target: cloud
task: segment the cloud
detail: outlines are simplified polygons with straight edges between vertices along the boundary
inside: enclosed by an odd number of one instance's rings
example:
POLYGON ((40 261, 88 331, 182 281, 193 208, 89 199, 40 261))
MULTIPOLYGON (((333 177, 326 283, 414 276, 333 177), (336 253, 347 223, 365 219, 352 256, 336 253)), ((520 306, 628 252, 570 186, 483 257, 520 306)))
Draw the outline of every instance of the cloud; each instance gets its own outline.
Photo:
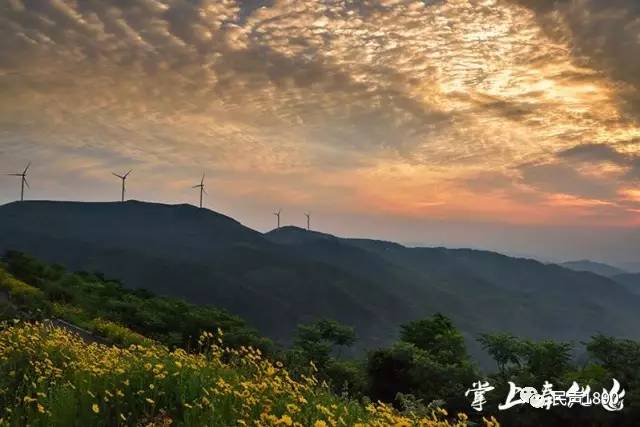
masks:
POLYGON ((616 81, 614 85, 625 111, 637 120, 640 119, 640 98, 637 93, 640 88, 640 3, 624 0, 611 0, 607 1, 591 0, 561 1, 542 1, 516 0, 516 3, 522 4, 537 12, 540 25, 554 38, 567 43, 576 62, 591 66, 607 74, 616 81))
MULTIPOLYGON (((550 160, 519 165, 519 183, 532 189, 539 198, 542 194, 546 199, 543 203, 557 207, 576 207, 576 213, 584 217, 591 217, 596 222, 608 222, 616 218, 621 221, 624 217, 633 224, 638 202, 636 196, 639 180, 638 167, 640 159, 634 152, 622 151, 611 145, 590 143, 579 145, 559 152, 550 160)), ((626 144, 617 144, 618 147, 624 148, 626 144)))
POLYGON ((583 144, 558 153, 558 157, 569 160, 582 162, 597 163, 609 162, 621 168, 625 173, 622 178, 633 182, 640 180, 640 156, 633 151, 627 152, 617 151, 614 147, 604 144, 583 144))
POLYGON ((88 164, 107 170, 120 164, 136 164, 148 173, 148 180, 160 183, 164 166, 183 176, 191 169, 214 169, 229 198, 239 193, 274 198, 279 187, 283 202, 299 203, 335 197, 345 201, 344 210, 361 208, 347 205, 349 200, 366 200, 366 208, 387 212, 387 202, 398 204, 392 214, 430 215, 441 205, 443 214, 472 216, 463 203, 424 188, 457 191, 460 197, 476 190, 489 216, 492 206, 522 211, 547 199, 547 191, 613 201, 623 181, 613 173, 593 173, 584 163, 606 161, 626 170, 628 179, 640 176, 637 159, 638 145, 623 145, 640 135, 628 103, 637 94, 633 64, 622 64, 613 51, 635 52, 633 16, 620 0, 602 8, 587 0, 568 3, 540 2, 387 0, 354 2, 197 0, 71 1, 11 0, 0 7, 0 144, 14 159, 30 158, 46 146, 47 157, 84 156, 88 164), (599 46, 610 54, 591 49, 598 26, 604 27, 605 39, 599 46), (394 197, 372 194, 380 182, 394 197), (574 3, 583 5, 590 15, 580 14, 574 3), (629 39, 618 46, 612 42, 624 36, 629 39), (615 26, 625 27, 622 34, 614 35, 615 26))
POLYGON ((582 144, 560 152, 557 157, 566 159, 590 162, 612 162, 618 164, 627 162, 627 157, 624 153, 619 152, 612 146, 605 144, 582 144))
POLYGON ((526 183, 535 187, 540 190, 550 193, 557 193, 581 196, 590 199, 608 200, 616 195, 616 184, 611 182, 610 180, 604 181, 595 177, 590 177, 581 173, 569 165, 560 163, 556 164, 529 165, 521 168, 522 178, 526 183))

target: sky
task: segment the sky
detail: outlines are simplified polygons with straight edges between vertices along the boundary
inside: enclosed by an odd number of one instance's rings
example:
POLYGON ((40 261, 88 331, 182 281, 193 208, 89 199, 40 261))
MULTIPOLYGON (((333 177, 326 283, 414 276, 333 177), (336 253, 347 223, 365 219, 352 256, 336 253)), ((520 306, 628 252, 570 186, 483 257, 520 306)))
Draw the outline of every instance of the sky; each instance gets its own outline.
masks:
MULTIPOLYGON (((282 223, 302 226, 309 211, 314 229, 350 236, 366 236, 422 245, 485 248, 548 260, 595 259, 621 265, 640 261, 640 3, 627 0, 334 0, 81 0, 0 0, 0 173, 16 173, 32 162, 27 199, 107 201, 120 199, 119 180, 110 174, 134 169, 128 181, 127 198, 172 203, 197 203, 196 185, 205 171, 206 205, 263 232, 275 226, 274 210, 282 209, 282 223)), ((19 178, 0 176, 0 204, 19 197, 19 178)))

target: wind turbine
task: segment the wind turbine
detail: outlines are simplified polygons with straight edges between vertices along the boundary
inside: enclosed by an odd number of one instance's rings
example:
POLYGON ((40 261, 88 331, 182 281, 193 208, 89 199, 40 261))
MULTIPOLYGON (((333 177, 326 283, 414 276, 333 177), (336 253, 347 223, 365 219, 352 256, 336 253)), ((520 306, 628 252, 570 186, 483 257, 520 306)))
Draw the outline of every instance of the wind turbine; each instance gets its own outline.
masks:
POLYGON ((280 228, 280 221, 281 209, 280 209, 276 212, 274 212, 274 214, 277 218, 277 228, 280 228))
POLYGON ((306 216, 307 222, 307 230, 310 231, 310 215, 311 217, 310 213, 305 213, 304 215, 306 216))
POLYGON ((123 175, 117 174, 114 172, 112 172, 113 175, 121 179, 122 181, 122 185, 121 202, 124 202, 125 194, 125 183, 128 176, 132 171, 133 170, 129 170, 126 174, 123 175))
POLYGON ((200 190, 200 200, 199 207, 202 208, 203 204, 203 193, 206 194, 208 194, 205 189, 204 183, 205 173, 203 172, 201 183, 192 187, 193 188, 199 188, 200 190))
POLYGON ((31 162, 29 162, 22 173, 7 174, 10 176, 17 176, 21 177, 21 192, 20 201, 24 201, 24 190, 25 184, 29 189, 30 187, 26 178, 29 167, 30 169, 31 162))

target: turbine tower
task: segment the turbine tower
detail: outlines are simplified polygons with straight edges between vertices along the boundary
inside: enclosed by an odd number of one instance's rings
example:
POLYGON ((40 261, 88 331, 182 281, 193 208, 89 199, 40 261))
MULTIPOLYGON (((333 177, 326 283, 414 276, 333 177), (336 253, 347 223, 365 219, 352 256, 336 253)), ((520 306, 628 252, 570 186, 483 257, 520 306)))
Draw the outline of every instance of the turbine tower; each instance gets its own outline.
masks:
POLYGON ((193 189, 198 188, 200 189, 200 193, 199 206, 201 209, 203 206, 203 193, 206 194, 208 194, 205 189, 204 183, 205 173, 203 172, 201 183, 192 187, 193 189))
POLYGON ((31 163, 30 161, 27 166, 25 168, 22 173, 7 174, 10 176, 16 176, 21 177, 21 190, 20 201, 24 201, 24 194, 25 184, 29 189, 30 187, 26 178, 28 170, 29 170, 31 163))
POLYGON ((277 218, 277 227, 279 230, 280 226, 280 221, 281 209, 280 209, 276 212, 274 212, 274 214, 277 218))
POLYGON ((126 174, 122 175, 112 172, 113 175, 121 179, 122 181, 121 201, 122 202, 124 202, 125 198, 125 189, 126 185, 125 185, 127 177, 132 171, 133 170, 129 170, 126 174))
POLYGON ((305 213, 304 215, 306 216, 307 222, 307 231, 310 231, 310 215, 311 217, 310 213, 305 213))

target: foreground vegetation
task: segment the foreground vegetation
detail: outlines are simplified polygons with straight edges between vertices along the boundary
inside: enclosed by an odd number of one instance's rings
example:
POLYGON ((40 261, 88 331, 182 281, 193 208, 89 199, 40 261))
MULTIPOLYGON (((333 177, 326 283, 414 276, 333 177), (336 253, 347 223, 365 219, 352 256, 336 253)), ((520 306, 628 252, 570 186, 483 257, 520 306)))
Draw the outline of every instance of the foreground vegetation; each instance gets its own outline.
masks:
POLYGON ((0 426, 104 426, 127 425, 167 426, 171 424, 190 426, 327 426, 466 426, 466 416, 460 413, 454 423, 446 422, 444 410, 434 410, 428 416, 407 412, 403 414, 382 403, 366 404, 333 394, 325 385, 319 385, 313 374, 313 364, 302 381, 295 381, 281 365, 263 358, 260 351, 250 348, 232 349, 222 346, 222 332, 203 334, 200 340, 200 352, 191 354, 179 349, 174 351, 155 344, 133 345, 128 348, 86 343, 75 334, 45 324, 19 323, 4 327, 0 334, 0 400, 3 410, 0 426))
MULTIPOLYGON (((335 394, 325 380, 317 380, 319 372, 311 357, 324 355, 320 362, 325 369, 334 359, 329 355, 332 344, 350 342, 351 330, 330 320, 302 328, 295 349, 265 357, 263 350, 242 343, 256 343, 272 352, 276 349, 270 341, 260 337, 240 320, 221 310, 190 305, 173 299, 157 297, 145 292, 124 289, 119 284, 90 273, 68 273, 58 266, 51 266, 13 251, 6 256, 4 266, 0 265, 0 294, 8 298, 0 304, 0 316, 10 320, 0 324, 0 426, 95 426, 130 425, 166 426, 172 424, 191 426, 275 425, 324 427, 329 426, 466 426, 468 420, 465 414, 448 416, 444 409, 409 402, 402 411, 382 403, 373 403, 359 395, 335 394), (65 328, 55 327, 50 318, 60 318, 87 329, 88 335, 81 337, 65 328), (288 361, 296 372, 289 372, 275 355, 288 361), (231 345, 227 346, 227 329, 231 331, 231 345), (142 332, 149 332, 155 339, 146 338, 142 332), (182 319, 175 307, 182 308, 182 319)), ((498 425, 494 420, 486 420, 486 426, 498 425)))
POLYGON ((63 319, 106 338, 109 343, 124 345, 139 344, 146 338, 154 340, 171 347, 189 348, 195 345, 201 332, 213 328, 220 328, 225 331, 227 344, 231 346, 251 346, 269 354, 276 348, 270 340, 259 335, 255 329, 248 327, 243 320, 215 307, 190 304, 176 298, 160 297, 142 289, 127 289, 118 281, 106 279, 99 273, 83 272, 68 272, 59 265, 49 265, 20 252, 8 251, 3 258, 5 267, 0 266, 0 288, 8 292, 27 318, 39 320, 51 317, 63 319))
POLYGON ((87 375, 101 370, 102 354, 111 354, 124 372, 105 381, 73 376, 70 385, 102 400, 88 402, 86 396, 68 397, 69 389, 52 399, 49 393, 39 389, 41 381, 29 372, 20 376, 12 365, 2 365, 14 383, 0 384, 8 410, 17 406, 17 412, 7 412, 3 417, 14 425, 38 425, 43 409, 52 414, 82 411, 96 402, 100 415, 85 422, 134 425, 173 421, 184 425, 210 425, 207 420, 229 426, 230 414, 243 421, 259 419, 259 425, 298 423, 302 425, 351 425, 358 423, 389 426, 389 418, 378 418, 385 413, 400 425, 428 425, 467 424, 467 416, 442 418, 445 408, 451 415, 470 411, 470 402, 464 391, 481 378, 494 386, 480 415, 472 410, 469 422, 483 423, 483 417, 496 416, 507 426, 613 425, 635 426, 640 424, 640 343, 599 335, 582 344, 548 341, 537 342, 499 333, 480 336, 479 341, 496 362, 497 372, 483 374, 469 357, 463 337, 448 317, 439 314, 402 325, 397 343, 371 351, 364 357, 347 359, 339 355, 357 339, 353 328, 325 319, 300 326, 290 348, 279 347, 264 338, 238 318, 216 308, 191 305, 175 299, 157 297, 145 291, 128 289, 95 273, 70 273, 58 266, 45 264, 23 254, 10 252, 0 267, 0 296, 7 294, 11 301, 0 304, 0 318, 39 321, 50 318, 61 318, 92 332, 88 338, 119 347, 89 346, 57 330, 21 323, 4 331, 3 336, 18 336, 27 332, 39 336, 38 343, 48 342, 52 349, 41 347, 25 352, 17 346, 7 346, 6 355, 16 366, 31 358, 44 367, 51 366, 51 356, 61 348, 49 338, 73 343, 75 357, 86 361, 87 375), (626 392, 624 411, 609 413, 599 407, 535 409, 527 405, 500 412, 496 409, 507 397, 509 381, 539 389, 546 380, 557 390, 565 390, 575 381, 596 390, 610 387, 612 378, 619 380, 626 392), (217 329, 223 330, 225 347, 205 345, 198 337, 217 329), (249 389, 243 387, 261 380, 260 369, 274 373, 273 382, 249 389), (225 399, 212 391, 220 377, 224 384, 234 384, 225 399), (99 406, 111 402, 119 389, 130 401, 124 406, 99 406), (115 383, 128 377, 137 378, 136 388, 126 392, 115 383), (177 371, 175 361, 184 366, 186 360, 203 370, 177 371), (200 419, 195 414, 206 409, 202 398, 214 405, 200 419), (161 383, 152 383, 157 373, 167 372, 161 383), (136 369, 150 365, 152 375, 136 369), (366 404, 372 401, 388 402, 391 406, 366 404), (155 365, 163 366, 160 372, 153 373, 155 365), (290 396, 280 401, 283 389, 290 396), (178 383, 172 382, 174 378, 184 378, 178 383))

